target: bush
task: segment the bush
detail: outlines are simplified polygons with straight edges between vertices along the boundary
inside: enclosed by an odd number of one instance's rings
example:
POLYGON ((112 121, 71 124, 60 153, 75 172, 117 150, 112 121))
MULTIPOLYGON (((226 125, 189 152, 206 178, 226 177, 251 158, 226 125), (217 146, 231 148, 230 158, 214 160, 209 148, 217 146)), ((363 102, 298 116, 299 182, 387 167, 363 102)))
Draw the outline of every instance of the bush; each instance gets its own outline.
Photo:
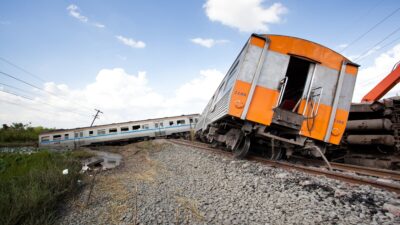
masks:
POLYGON ((42 151, 32 154, 4 153, 0 154, 0 224, 8 225, 21 224, 49 224, 54 223, 55 214, 59 201, 77 190, 78 186, 77 181, 80 177, 79 172, 81 168, 80 162, 62 153, 42 151), (64 169, 68 169, 69 173, 66 175, 61 174, 64 169))
POLYGON ((17 123, 13 123, 12 125, 3 124, 2 128, 0 128, 0 143, 37 143, 39 134, 46 131, 48 131, 51 129, 40 127, 32 127, 28 124, 17 123))

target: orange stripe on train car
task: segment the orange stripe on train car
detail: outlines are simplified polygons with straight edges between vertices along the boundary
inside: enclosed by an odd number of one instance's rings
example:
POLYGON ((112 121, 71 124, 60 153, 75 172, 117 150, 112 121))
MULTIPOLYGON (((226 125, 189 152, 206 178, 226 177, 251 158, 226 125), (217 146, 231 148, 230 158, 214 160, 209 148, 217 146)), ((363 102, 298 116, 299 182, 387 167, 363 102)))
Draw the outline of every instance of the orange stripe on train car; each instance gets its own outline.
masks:
POLYGON ((250 40, 250 44, 253 45, 257 46, 261 48, 265 48, 264 47, 266 41, 263 39, 253 36, 252 36, 250 40))
MULTIPOLYGON (((301 135, 313 138, 319 140, 323 141, 325 137, 328 128, 329 118, 331 113, 332 107, 328 105, 320 104, 319 110, 317 115, 314 120, 310 118, 305 120, 302 125, 301 130, 301 135), (308 122, 308 127, 306 126, 308 122)), ((334 122, 329 141, 329 143, 334 144, 339 144, 345 130, 348 118, 349 112, 342 109, 337 109, 334 122)), ((302 113, 304 109, 305 101, 306 100, 302 100, 299 108, 298 113, 302 113)), ((310 102, 305 114, 311 116, 311 111, 312 107, 310 102)))
POLYGON ((258 86, 256 86, 255 91, 252 98, 246 118, 248 120, 259 123, 265 125, 270 125, 272 121, 273 113, 273 108, 275 107, 279 94, 280 93, 276 90, 270 89, 264 87, 258 86))
POLYGON ((329 143, 335 144, 339 144, 344 133, 346 127, 349 114, 349 112, 342 109, 337 109, 334 122, 333 127, 330 138, 329 143))
MULTIPOLYGON (((332 107, 328 105, 322 104, 320 104, 318 111, 318 113, 315 118, 312 118, 311 112, 312 110, 312 106, 310 102, 309 101, 305 114, 306 119, 303 122, 300 131, 302 136, 305 136, 319 140, 323 140, 325 136, 328 126, 329 121, 329 117, 331 113, 332 107)), ((305 104, 305 100, 303 99, 301 103, 299 108, 298 113, 302 114, 304 109, 305 104)))
POLYGON ((229 105, 229 115, 233 116, 238 117, 240 118, 244 109, 250 88, 251 88, 251 83, 245 82, 240 80, 236 80, 233 91, 232 90, 231 99, 229 105))
POLYGON ((319 62, 325 66, 339 71, 341 68, 343 60, 348 61, 347 59, 338 53, 330 49, 313 42, 308 41, 303 39, 293 37, 274 35, 266 35, 270 40, 269 48, 270 50, 284 54, 291 54, 305 57, 319 62))
POLYGON ((358 69, 358 67, 350 65, 347 65, 346 68, 345 73, 353 75, 357 75, 358 69))

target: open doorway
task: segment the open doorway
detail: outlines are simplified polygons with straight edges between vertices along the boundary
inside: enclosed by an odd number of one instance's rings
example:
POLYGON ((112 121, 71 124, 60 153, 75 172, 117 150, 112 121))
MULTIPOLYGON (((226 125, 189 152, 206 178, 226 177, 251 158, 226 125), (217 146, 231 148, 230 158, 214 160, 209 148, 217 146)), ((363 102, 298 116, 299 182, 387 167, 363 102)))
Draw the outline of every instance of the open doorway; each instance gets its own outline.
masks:
POLYGON ((310 62, 306 60, 299 58, 291 56, 286 73, 287 81, 286 87, 284 91, 281 103, 279 106, 279 108, 286 110, 292 111, 298 102, 301 98, 303 94, 310 66, 310 62))

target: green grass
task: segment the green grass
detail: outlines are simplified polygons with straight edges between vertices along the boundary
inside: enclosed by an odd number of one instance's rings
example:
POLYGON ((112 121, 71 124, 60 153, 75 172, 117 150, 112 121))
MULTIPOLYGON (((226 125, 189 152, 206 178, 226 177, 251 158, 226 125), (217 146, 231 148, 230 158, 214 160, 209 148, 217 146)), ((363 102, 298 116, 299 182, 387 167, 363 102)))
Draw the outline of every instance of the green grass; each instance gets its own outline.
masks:
POLYGON ((56 217, 56 212, 59 202, 69 195, 75 192, 78 188, 77 180, 81 177, 79 173, 81 166, 79 160, 64 153, 58 153, 43 151, 32 154, 4 153, 0 153, 0 224, 8 225, 21 224, 53 224, 56 217), (63 175, 61 171, 68 168, 69 172, 68 175, 63 175))
POLYGON ((82 150, 74 150, 72 151, 68 151, 66 154, 66 156, 71 157, 75 159, 81 160, 90 158, 96 155, 96 154, 93 153, 88 151, 82 150))

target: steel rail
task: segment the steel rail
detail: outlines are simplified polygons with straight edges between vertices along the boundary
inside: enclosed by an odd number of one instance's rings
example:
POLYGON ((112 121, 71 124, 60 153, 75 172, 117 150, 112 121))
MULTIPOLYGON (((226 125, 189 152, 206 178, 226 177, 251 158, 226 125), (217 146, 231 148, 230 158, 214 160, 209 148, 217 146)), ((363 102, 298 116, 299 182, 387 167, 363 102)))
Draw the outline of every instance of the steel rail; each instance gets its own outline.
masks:
MULTIPOLYGON (((255 156, 248 156, 247 159, 251 161, 260 162, 267 165, 275 167, 279 167, 288 170, 295 170, 304 172, 309 174, 318 175, 322 175, 326 177, 339 180, 350 183, 362 185, 368 185, 400 194, 400 185, 392 183, 384 182, 369 178, 353 175, 346 174, 341 172, 331 171, 324 169, 320 169, 313 167, 303 166, 285 162, 269 160, 261 157, 255 156)), ((206 150, 222 155, 229 156, 233 158, 231 153, 221 151, 217 152, 215 148, 211 148, 207 146, 207 144, 193 142, 181 140, 168 140, 175 144, 185 145, 188 146, 206 150)))
MULTIPOLYGON (((400 172, 398 171, 389 170, 377 168, 360 166, 356 165, 346 164, 342 163, 330 162, 332 169, 337 170, 350 172, 362 175, 371 176, 380 178, 389 179, 400 181, 400 172)), ((299 157, 294 156, 292 157, 303 161, 304 162, 309 162, 321 166, 325 167, 324 163, 318 160, 306 159, 299 157)))

